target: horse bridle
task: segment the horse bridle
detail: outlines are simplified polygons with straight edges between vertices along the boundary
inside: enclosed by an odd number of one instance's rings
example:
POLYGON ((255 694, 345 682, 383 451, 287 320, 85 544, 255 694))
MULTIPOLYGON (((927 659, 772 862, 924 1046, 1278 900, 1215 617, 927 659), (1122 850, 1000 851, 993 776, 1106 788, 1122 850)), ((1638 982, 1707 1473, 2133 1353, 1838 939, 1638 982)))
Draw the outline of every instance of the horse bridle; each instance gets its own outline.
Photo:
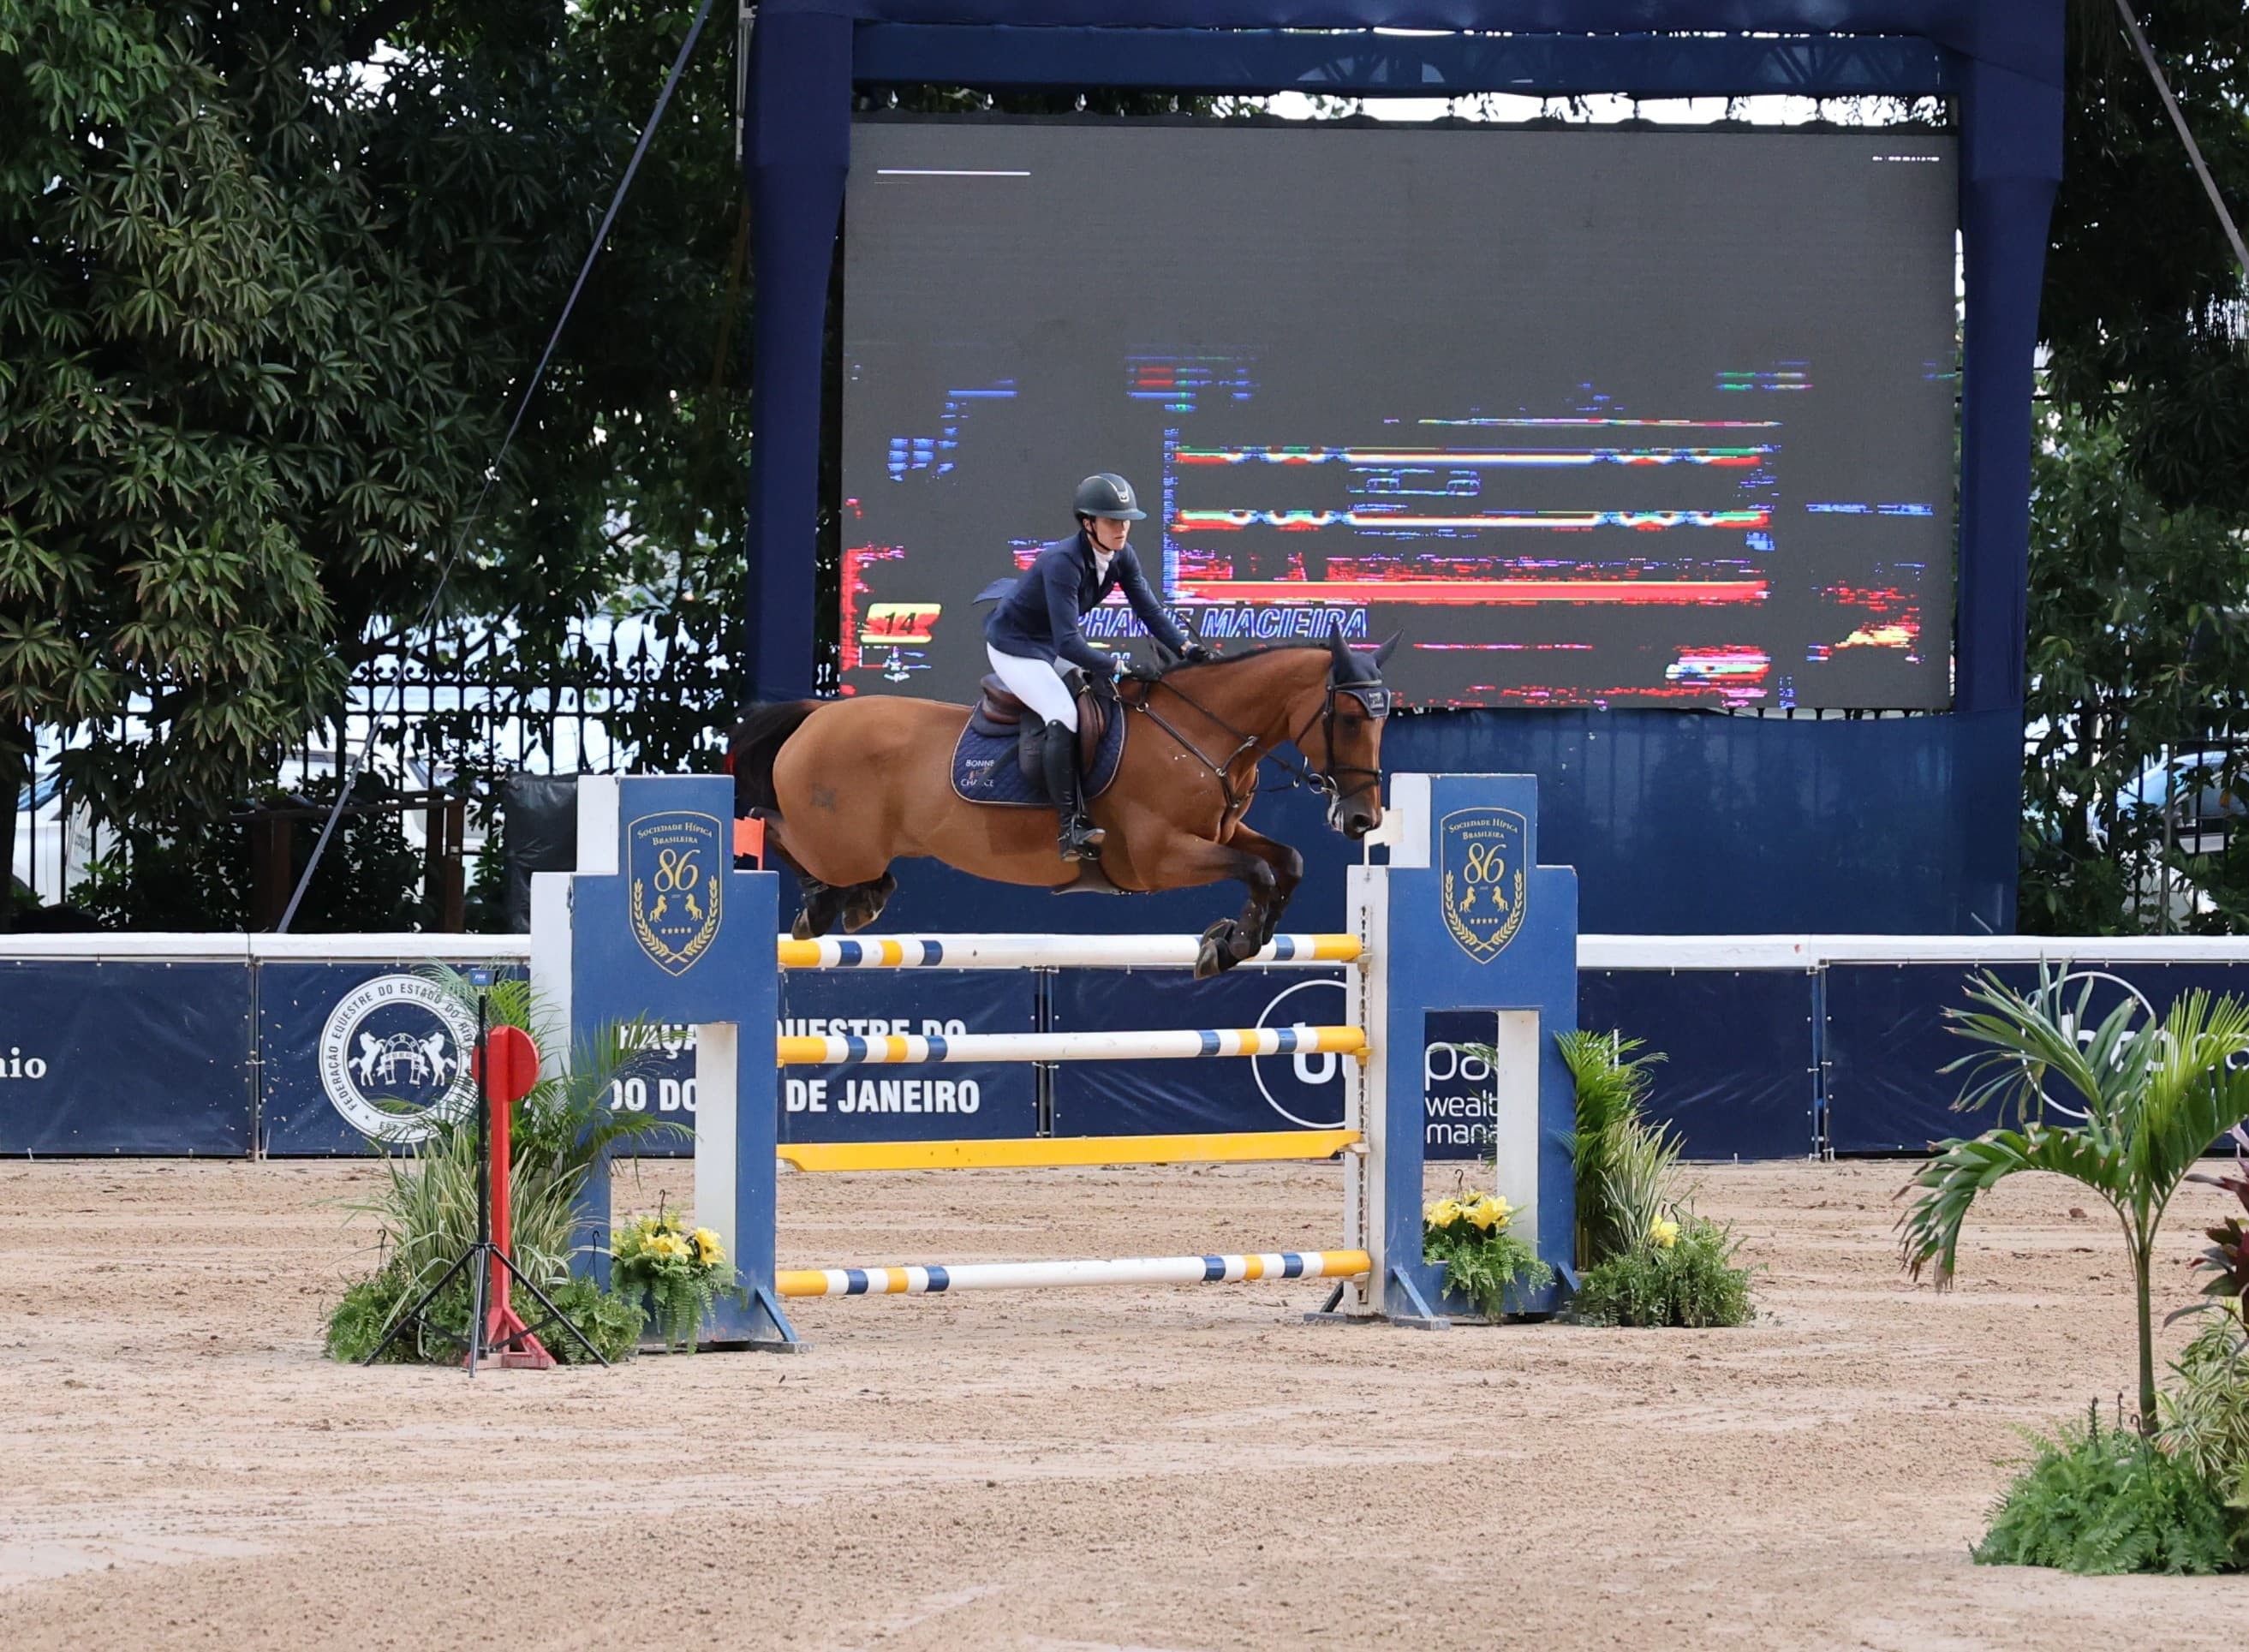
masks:
POLYGON ((1301 741, 1316 720, 1320 722, 1329 763, 1315 773, 1306 765, 1298 766, 1302 780, 1309 788, 1338 802, 1370 788, 1379 790, 1381 776, 1379 768, 1336 764, 1337 700, 1346 694, 1358 702, 1367 721, 1379 722, 1387 717, 1393 706, 1393 692, 1379 683, 1337 684, 1331 680, 1326 686, 1322 709, 1292 736, 1289 743, 1302 751, 1301 741), (1351 774, 1366 777, 1347 788, 1341 786, 1341 776, 1351 774))
MULTIPOLYGON (((1247 807, 1250 797, 1238 795, 1229 774, 1232 764, 1257 744, 1256 737, 1241 732, 1193 699, 1175 685, 1159 678, 1147 682, 1140 699, 1132 705, 1213 774, 1221 785, 1228 816, 1237 815, 1247 807), (1153 708, 1150 698, 1157 686, 1166 687, 1192 709, 1238 741, 1221 764, 1215 762, 1153 708)), ((1379 769, 1335 763, 1338 696, 1348 695, 1358 703, 1368 721, 1386 719, 1393 706, 1393 692, 1379 681, 1341 683, 1328 681, 1321 706, 1285 743, 1302 752, 1301 741, 1317 722, 1321 725, 1328 761, 1319 770, 1280 755, 1277 748, 1269 754, 1290 775, 1290 787, 1300 784, 1338 802, 1367 789, 1379 789, 1379 769), (1365 776, 1347 788, 1342 785, 1342 775, 1365 776)), ((1255 793, 1255 769, 1248 791, 1255 793)))

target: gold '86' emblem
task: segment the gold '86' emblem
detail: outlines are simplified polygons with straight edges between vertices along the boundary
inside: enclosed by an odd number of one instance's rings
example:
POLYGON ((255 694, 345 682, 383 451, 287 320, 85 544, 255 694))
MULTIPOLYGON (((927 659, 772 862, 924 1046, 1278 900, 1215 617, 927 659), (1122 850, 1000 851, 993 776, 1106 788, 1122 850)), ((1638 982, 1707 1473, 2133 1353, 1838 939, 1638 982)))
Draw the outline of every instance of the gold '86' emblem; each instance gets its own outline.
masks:
POLYGON ((722 823, 711 815, 689 811, 672 811, 635 819, 627 832, 629 922, 635 939, 651 960, 671 975, 683 975, 709 950, 721 926, 726 864, 722 823))
POLYGON ((1447 927, 1457 944, 1479 963, 1489 963, 1513 940, 1523 919, 1527 901, 1528 822, 1519 812, 1496 808, 1451 811, 1440 822, 1441 902, 1447 927))

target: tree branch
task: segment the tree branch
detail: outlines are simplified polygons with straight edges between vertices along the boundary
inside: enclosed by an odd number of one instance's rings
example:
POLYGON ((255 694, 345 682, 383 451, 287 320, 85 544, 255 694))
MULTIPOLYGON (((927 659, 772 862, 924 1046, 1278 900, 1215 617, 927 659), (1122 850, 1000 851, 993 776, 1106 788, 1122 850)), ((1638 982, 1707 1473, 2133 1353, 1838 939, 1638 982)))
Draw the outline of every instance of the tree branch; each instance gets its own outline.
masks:
POLYGON ((347 63, 365 62, 382 38, 416 14, 435 9, 435 0, 375 0, 352 23, 341 36, 341 55, 347 63))

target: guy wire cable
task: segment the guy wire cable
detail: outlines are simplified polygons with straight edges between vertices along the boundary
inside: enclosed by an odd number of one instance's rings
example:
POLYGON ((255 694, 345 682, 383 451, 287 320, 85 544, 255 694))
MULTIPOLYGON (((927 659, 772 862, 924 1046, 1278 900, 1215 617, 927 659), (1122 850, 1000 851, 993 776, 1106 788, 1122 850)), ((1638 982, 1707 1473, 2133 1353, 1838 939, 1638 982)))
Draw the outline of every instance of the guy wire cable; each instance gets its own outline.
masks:
POLYGON ((2233 217, 2210 174, 2198 145, 2186 122, 2129 0, 2116 0, 2123 23, 2187 151, 2193 169, 2218 217, 2245 276, 2249 276, 2249 251, 2233 217))
MULTIPOLYGON (((712 0, 703 0, 677 53, 536 366, 523 391, 505 436, 485 473, 483 483, 440 568, 417 628, 423 630, 435 623, 449 577, 479 517, 563 332, 709 16, 712 0)), ((370 709, 367 736, 340 777, 338 792, 275 933, 287 933, 369 756, 383 717, 370 709)), ((402 674, 396 684, 392 712, 402 713, 405 687, 402 674)), ((345 717, 348 719, 349 688, 346 690, 345 717)))

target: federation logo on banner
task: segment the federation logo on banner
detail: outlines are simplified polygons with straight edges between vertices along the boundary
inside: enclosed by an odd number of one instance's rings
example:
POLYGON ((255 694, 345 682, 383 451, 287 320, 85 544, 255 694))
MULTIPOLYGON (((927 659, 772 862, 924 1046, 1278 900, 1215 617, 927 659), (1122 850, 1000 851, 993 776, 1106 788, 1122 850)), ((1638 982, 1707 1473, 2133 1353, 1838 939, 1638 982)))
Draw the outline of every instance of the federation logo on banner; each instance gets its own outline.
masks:
POLYGON ((474 1015, 458 999, 428 977, 403 974, 376 977, 346 993, 328 1015, 320 1038, 317 1056, 323 1090, 337 1112, 366 1137, 395 1146, 419 1142, 434 1135, 442 1123, 468 1117, 474 1106, 475 1091, 469 1057, 477 1037, 474 1015))
POLYGON ((1522 926, 1527 898, 1527 821, 1519 812, 1501 809, 1474 809, 1449 812, 1440 821, 1441 898, 1446 926, 1458 945, 1480 964, 1489 963, 1507 946, 1522 926))
POLYGON ((684 974, 707 952, 719 933, 721 922, 725 871, 732 864, 730 836, 716 817, 698 812, 677 810, 639 817, 628 827, 626 873, 629 890, 629 921, 635 939, 651 960, 674 978, 684 974))

